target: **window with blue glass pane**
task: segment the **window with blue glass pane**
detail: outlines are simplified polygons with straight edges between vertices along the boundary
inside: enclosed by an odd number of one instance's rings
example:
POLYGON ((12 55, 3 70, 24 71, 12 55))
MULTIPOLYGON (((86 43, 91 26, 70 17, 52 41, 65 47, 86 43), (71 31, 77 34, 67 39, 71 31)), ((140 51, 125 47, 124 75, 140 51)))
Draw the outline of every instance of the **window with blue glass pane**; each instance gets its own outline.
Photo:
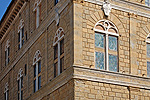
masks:
POLYGON ((150 44, 147 44, 147 57, 150 58, 150 44))
POLYGON ((150 6, 150 0, 145 0, 145 4, 146 6, 150 6))
POLYGON ((150 77, 150 62, 147 62, 147 76, 150 77))
POLYGON ((34 80, 34 92, 36 92, 36 80, 34 80))
POLYGON ((39 61, 38 64, 38 75, 41 71, 41 61, 39 61))
POLYGON ((110 55, 109 53, 109 71, 112 71, 117 72, 118 68, 118 61, 117 56, 113 55, 110 55))
POLYGON ((95 33, 95 46, 98 47, 104 48, 104 35, 103 34, 95 33))
POLYGON ((57 4, 59 0, 55 0, 55 6, 57 4))
POLYGON ((98 69, 104 69, 104 53, 99 52, 95 52, 95 67, 98 69))
POLYGON ((109 40, 108 38, 109 42, 109 49, 112 50, 117 51, 117 37, 109 36, 109 40))
POLYGON ((39 76, 38 79, 38 89, 42 88, 41 87, 41 76, 39 76))

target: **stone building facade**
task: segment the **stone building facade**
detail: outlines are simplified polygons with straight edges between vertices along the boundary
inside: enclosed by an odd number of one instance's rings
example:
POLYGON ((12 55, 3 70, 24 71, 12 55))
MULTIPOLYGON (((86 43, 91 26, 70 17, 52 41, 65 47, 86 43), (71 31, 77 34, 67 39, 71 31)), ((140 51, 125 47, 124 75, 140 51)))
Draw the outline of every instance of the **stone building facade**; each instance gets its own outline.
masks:
POLYGON ((0 23, 0 100, 68 100, 150 100, 150 24, 150 0, 59 0, 12 0, 0 23))

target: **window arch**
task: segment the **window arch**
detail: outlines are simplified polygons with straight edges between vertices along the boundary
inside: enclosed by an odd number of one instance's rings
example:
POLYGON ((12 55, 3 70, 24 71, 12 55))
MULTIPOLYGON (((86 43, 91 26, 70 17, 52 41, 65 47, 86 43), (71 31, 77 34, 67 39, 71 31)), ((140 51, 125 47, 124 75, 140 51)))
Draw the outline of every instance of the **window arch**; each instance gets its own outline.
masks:
POLYGON ((18 83, 18 100, 23 100, 23 70, 21 68, 18 73, 17 79, 18 83))
POLYGON ((94 29, 95 33, 95 67, 98 69, 102 69, 106 70, 113 71, 117 72, 118 70, 118 36, 119 36, 117 27, 110 21, 108 20, 102 20, 98 21, 95 25, 94 29))
POLYGON ((9 88, 8 81, 5 85, 4 93, 5 99, 5 100, 9 100, 9 91, 8 86, 9 88))
POLYGON ((24 45, 25 39, 25 37, 24 34, 25 36, 24 31, 24 21, 25 20, 21 19, 18 27, 18 50, 24 45))
POLYGON ((40 23, 40 17, 41 13, 40 15, 41 11, 41 0, 35 0, 34 7, 33 11, 35 12, 35 17, 36 21, 35 19, 36 24, 36 28, 38 28, 40 23))
POLYGON ((6 42, 5 49, 5 66, 7 66, 10 60, 9 58, 10 54, 10 43, 9 38, 6 42))
POLYGON ((35 92, 41 88, 41 53, 38 49, 35 54, 33 59, 34 73, 34 92, 35 92))
POLYGON ((61 73, 62 73, 62 72, 64 69, 64 33, 63 28, 60 27, 56 32, 54 38, 53 42, 54 50, 54 77, 55 77, 61 73))
POLYGON ((147 57, 147 76, 150 77, 150 34, 148 34, 148 36, 146 38, 146 45, 147 57))

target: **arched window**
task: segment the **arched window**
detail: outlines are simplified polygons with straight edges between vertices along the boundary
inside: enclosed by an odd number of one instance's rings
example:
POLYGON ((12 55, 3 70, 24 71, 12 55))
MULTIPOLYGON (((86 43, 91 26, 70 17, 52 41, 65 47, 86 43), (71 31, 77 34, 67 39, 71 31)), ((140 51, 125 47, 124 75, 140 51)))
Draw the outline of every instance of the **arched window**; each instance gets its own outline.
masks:
POLYGON ((33 62, 34 70, 34 92, 35 92, 41 88, 41 54, 39 50, 37 50, 34 56, 33 62))
POLYGON ((53 42, 54 50, 54 77, 55 77, 61 73, 62 73, 62 72, 64 69, 64 32, 62 28, 60 27, 56 32, 53 42))
POLYGON ((147 45, 146 43, 147 50, 147 76, 150 77, 150 34, 149 34, 146 39, 146 40, 147 45))
POLYGON ((7 66, 10 60, 9 58, 10 54, 10 41, 8 39, 5 46, 5 66, 7 66))
POLYGON ((17 79, 18 83, 18 100, 23 100, 23 70, 21 68, 18 73, 17 79))
POLYGON ((8 81, 5 85, 4 95, 5 99, 5 100, 9 100, 9 92, 8 85, 8 81))
POLYGON ((34 9, 33 10, 35 13, 35 19, 36 25, 35 23, 36 27, 37 28, 38 28, 40 23, 40 19, 41 11, 41 0, 36 0, 34 4, 34 9))
POLYGON ((21 18, 20 23, 18 27, 18 51, 24 44, 25 39, 24 32, 24 20, 22 19, 21 18))
POLYGON ((108 20, 101 20, 97 22, 94 28, 95 34, 95 66, 97 69, 101 69, 117 72, 118 70, 118 35, 119 37, 118 31, 116 27, 113 23, 108 20))

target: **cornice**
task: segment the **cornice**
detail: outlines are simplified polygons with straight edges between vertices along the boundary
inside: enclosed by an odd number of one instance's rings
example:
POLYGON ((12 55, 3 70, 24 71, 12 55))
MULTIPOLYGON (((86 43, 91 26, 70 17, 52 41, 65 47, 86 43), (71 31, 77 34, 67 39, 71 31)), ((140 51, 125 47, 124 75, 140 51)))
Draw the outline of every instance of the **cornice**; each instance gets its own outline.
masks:
POLYGON ((150 78, 148 77, 143 77, 129 74, 125 74, 117 72, 113 72, 104 70, 96 69, 89 68, 82 66, 73 66, 74 68, 74 75, 73 75, 74 77, 72 78, 86 80, 90 81, 99 82, 111 84, 124 86, 129 87, 127 86, 132 87, 136 87, 146 89, 150 89, 150 84, 149 86, 150 78))
MULTIPOLYGON (((121 6, 114 4, 113 3, 113 2, 111 4, 112 9, 114 9, 126 12, 131 13, 133 13, 137 15, 150 18, 150 13, 143 12, 138 9, 149 11, 150 11, 150 7, 140 4, 136 3, 123 0, 112 0, 112 1, 120 3, 121 4, 125 6, 121 6), (126 7, 128 6, 133 7, 131 8, 130 8, 126 7), (134 8, 135 9, 131 9, 133 8, 134 8)), ((95 0, 84 0, 85 2, 89 2, 95 4, 103 6, 101 5, 103 5, 103 1, 95 0)))
POLYGON ((0 27, 0 38, 1 40, 3 36, 7 31, 14 21, 14 20, 23 6, 25 4, 26 0, 13 0, 13 3, 12 1, 8 8, 4 15, 4 17, 2 19, 0 27))

